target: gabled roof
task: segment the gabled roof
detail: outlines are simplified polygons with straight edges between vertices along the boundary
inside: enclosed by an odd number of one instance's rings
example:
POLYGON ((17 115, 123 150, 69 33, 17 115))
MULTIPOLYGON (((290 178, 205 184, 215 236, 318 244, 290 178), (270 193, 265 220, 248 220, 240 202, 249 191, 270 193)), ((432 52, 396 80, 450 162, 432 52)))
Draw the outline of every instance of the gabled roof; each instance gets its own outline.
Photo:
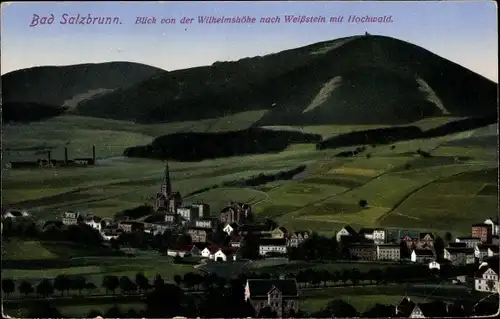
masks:
POLYGON ((356 233, 356 232, 350 225, 346 225, 346 226, 342 228, 344 229, 351 235, 355 235, 356 233))
POLYGON ((474 253, 474 249, 473 248, 455 247, 448 247, 444 249, 449 252, 451 254, 458 254, 463 253, 468 254, 472 254, 474 253))
POLYGON ((281 226, 276 229, 278 229, 284 233, 286 233, 284 234, 288 233, 288 231, 285 227, 281 226))
POLYGON ((373 228, 361 228, 358 233, 358 234, 362 235, 360 234, 371 234, 376 230, 373 228))
POLYGON ((466 248, 467 246, 467 244, 466 243, 462 243, 458 242, 460 243, 454 242, 456 243, 449 243, 448 247, 451 248, 466 248))
POLYGON ((432 250, 426 249, 415 249, 414 251, 417 257, 418 256, 434 256, 434 254, 432 250))
POLYGON ((396 312, 398 317, 409 317, 414 309, 416 304, 408 297, 404 297, 401 301, 396 307, 396 312))
POLYGON ((270 279, 272 280, 264 279, 248 279, 247 283, 249 287, 251 297, 267 297, 267 295, 271 290, 275 288, 279 290, 284 296, 297 296, 298 294, 297 284, 295 279, 270 279))
POLYGON ((469 237, 457 237, 454 239, 463 240, 473 240, 480 241, 481 239, 477 237, 467 236, 469 237))
POLYGON ((478 268, 478 269, 475 274, 476 277, 482 277, 482 276, 488 269, 492 269, 497 275, 500 275, 500 270, 499 257, 497 256, 493 256, 495 257, 488 258, 483 261, 478 268))
POLYGON ((282 238, 259 238, 259 245, 262 246, 285 246, 286 244, 286 239, 282 238))
POLYGON ((434 235, 431 233, 421 233, 420 232, 419 237, 421 240, 423 239, 428 235, 430 236, 433 241, 434 239, 434 235))

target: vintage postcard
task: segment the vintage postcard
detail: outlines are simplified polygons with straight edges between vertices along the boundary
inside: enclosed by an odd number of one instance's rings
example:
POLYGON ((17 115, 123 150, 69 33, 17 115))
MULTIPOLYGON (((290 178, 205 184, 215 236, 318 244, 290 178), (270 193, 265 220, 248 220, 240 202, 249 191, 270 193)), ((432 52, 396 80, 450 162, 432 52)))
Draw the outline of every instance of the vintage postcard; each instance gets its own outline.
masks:
POLYGON ((1 31, 2 164, 2 298, 4 315, 19 318, 101 317, 108 318, 198 318, 466 317, 498 314, 499 304, 498 131, 498 44, 496 3, 491 1, 381 2, 97 2, 9 3, 2 6, 1 31))

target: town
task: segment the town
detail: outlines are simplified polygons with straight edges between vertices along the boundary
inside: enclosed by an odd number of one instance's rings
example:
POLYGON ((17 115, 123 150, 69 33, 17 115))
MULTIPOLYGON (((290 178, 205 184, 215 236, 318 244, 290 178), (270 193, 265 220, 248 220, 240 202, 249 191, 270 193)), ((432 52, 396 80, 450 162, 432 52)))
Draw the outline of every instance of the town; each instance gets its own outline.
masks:
MULTIPOLYGON (((471 226, 470 237, 455 237, 448 232, 442 238, 429 232, 378 228, 363 228, 356 230, 347 224, 330 239, 307 229, 288 230, 270 219, 258 219, 249 204, 228 201, 228 205, 219 212, 211 212, 209 204, 197 202, 187 205, 179 192, 174 191, 167 163, 160 189, 152 199, 151 205, 111 218, 101 218, 94 214, 66 211, 57 220, 35 220, 27 211, 11 209, 2 214, 2 229, 4 236, 15 236, 21 223, 24 232, 36 232, 43 237, 60 240, 65 232, 67 239, 89 244, 105 245, 116 251, 125 251, 132 260, 140 250, 154 250, 178 263, 190 263, 213 279, 212 284, 221 280, 223 288, 237 278, 242 288, 239 302, 245 307, 245 313, 225 314, 265 317, 298 317, 301 313, 299 298, 302 290, 318 288, 321 282, 350 282, 354 285, 364 280, 380 283, 394 282, 426 285, 430 283, 438 286, 445 281, 483 296, 475 302, 457 299, 452 303, 417 303, 402 294, 400 303, 391 308, 375 309, 370 316, 411 317, 432 317, 444 315, 462 316, 484 314, 483 304, 488 310, 488 300, 480 301, 480 299, 499 292, 499 265, 498 260, 500 244, 498 219, 491 218, 471 226), (252 261, 281 259, 291 261, 347 262, 353 269, 340 272, 312 274, 306 269, 267 278, 246 270, 245 265, 252 261), (368 262, 390 265, 385 272, 371 270, 361 274, 357 268, 368 262), (34 231, 26 226, 26 220, 32 220, 38 230, 34 231), (231 265, 239 265, 237 272, 231 265)), ((42 287, 51 284, 44 280, 36 287, 37 295, 46 296, 54 289, 69 290, 68 285, 61 287, 62 274, 55 278, 52 289, 42 287)), ((126 285, 116 278, 117 285, 111 284, 105 288, 113 291, 119 286, 123 293, 129 294, 134 290, 145 293, 146 289, 131 282, 126 285)), ((199 275, 191 274, 193 278, 178 277, 178 284, 182 282, 191 289, 205 282, 199 275)), ((7 296, 16 289, 12 279, 4 278, 1 285, 7 296)), ((33 290, 24 280, 17 287, 27 297, 33 290)), ((316 316, 331 310, 319 308, 316 316)), ((204 285, 208 291, 213 285, 204 285)), ((348 311, 341 316, 351 316, 348 311)))

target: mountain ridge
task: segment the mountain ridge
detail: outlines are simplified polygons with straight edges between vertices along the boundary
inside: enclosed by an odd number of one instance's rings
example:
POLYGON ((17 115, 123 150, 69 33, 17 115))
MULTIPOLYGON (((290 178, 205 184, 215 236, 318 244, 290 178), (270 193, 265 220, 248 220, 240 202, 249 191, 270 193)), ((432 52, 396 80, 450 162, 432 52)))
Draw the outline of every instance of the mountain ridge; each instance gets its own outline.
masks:
POLYGON ((495 83, 457 64, 413 44, 389 37, 368 35, 343 38, 321 42, 260 57, 246 58, 231 62, 216 62, 210 66, 198 67, 167 72, 128 88, 123 88, 80 103, 76 111, 81 115, 131 120, 143 123, 154 122, 172 122, 224 116, 245 111, 266 109, 270 111, 254 125, 365 124, 403 124, 419 120, 426 117, 450 114, 458 116, 482 116, 496 112, 497 89, 495 83), (337 81, 337 87, 324 97, 324 101, 308 112, 304 112, 326 84, 333 80, 337 81))

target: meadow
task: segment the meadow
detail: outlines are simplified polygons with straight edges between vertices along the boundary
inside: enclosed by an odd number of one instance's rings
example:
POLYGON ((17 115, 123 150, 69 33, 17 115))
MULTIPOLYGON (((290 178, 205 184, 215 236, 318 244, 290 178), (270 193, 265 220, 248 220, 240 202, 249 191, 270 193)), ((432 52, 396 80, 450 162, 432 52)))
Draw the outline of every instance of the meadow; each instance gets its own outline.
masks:
MULTIPOLYGON (((212 211, 217 212, 231 200, 251 203, 257 216, 276 218, 280 224, 295 230, 309 229, 331 234, 347 224, 355 226, 416 227, 440 232, 453 231, 465 232, 471 224, 496 213, 495 180, 479 185, 474 175, 466 175, 458 188, 444 180, 461 173, 487 170, 492 177, 498 167, 496 149, 451 146, 446 143, 485 133, 483 128, 446 136, 422 140, 402 141, 389 145, 368 145, 365 151, 355 156, 346 158, 336 157, 337 153, 355 148, 351 147, 317 151, 312 144, 298 144, 278 153, 225 158, 195 162, 171 162, 170 167, 174 188, 185 195, 196 192, 193 196, 185 198, 185 202, 203 201, 211 205, 212 211), (305 164, 307 169, 293 180, 277 181, 255 187, 221 187, 224 183, 243 179, 263 173, 268 174, 297 167, 305 164), (422 158, 414 152, 419 149, 431 152, 432 158, 422 158), (429 218, 437 212, 443 215, 443 219, 429 218), (358 204, 361 200, 368 202, 364 208, 358 204)), ((66 144, 70 152, 89 156, 87 145, 97 144, 98 165, 93 167, 20 170, 5 170, 3 177, 3 204, 27 208, 39 217, 53 218, 65 209, 91 211, 100 216, 107 217, 125 209, 148 203, 158 190, 162 179, 164 163, 155 160, 123 158, 119 156, 124 148, 137 144, 139 140, 148 143, 157 135, 185 131, 213 132, 245 128, 262 116, 264 111, 242 112, 225 118, 198 121, 148 125, 129 122, 70 116, 63 116, 39 123, 11 125, 4 129, 6 154, 13 154, 15 149, 26 156, 30 151, 20 151, 22 147, 56 147, 58 151, 66 144), (93 134, 85 134, 86 130, 92 130, 93 134)), ((274 127, 274 129, 291 129, 319 133, 326 137, 351 130, 367 129, 363 126, 349 127, 343 125, 323 126, 312 127, 274 127)), ((440 117, 427 119, 414 123, 423 129, 429 129, 457 118, 440 117)))

